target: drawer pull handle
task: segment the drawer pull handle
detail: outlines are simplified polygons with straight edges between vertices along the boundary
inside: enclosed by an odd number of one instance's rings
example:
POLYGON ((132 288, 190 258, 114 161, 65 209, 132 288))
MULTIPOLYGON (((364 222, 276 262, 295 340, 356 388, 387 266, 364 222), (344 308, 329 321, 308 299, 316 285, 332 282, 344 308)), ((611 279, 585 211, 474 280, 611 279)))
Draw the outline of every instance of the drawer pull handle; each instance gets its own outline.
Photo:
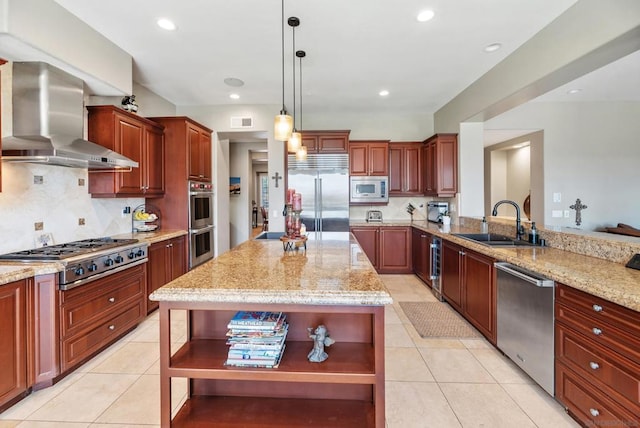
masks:
POLYGON ((598 336, 602 334, 602 330, 596 327, 595 326, 592 330, 593 334, 598 336))
POLYGON ((114 298, 116 297, 111 297, 107 300, 111 303, 114 303, 116 299, 114 298))
POLYGON ((592 307, 595 312, 599 312, 603 311, 603 307, 597 304, 593 304, 592 307))
POLYGON ((109 325, 108 329, 113 331, 114 329, 115 331, 115 325, 109 325))
POLYGON ((591 368, 591 369, 596 370, 600 368, 600 365, 598 363, 594 362, 590 362, 589 364, 591 368))
POLYGON ((591 415, 595 417, 599 416, 600 414, 600 412, 596 409, 591 408, 590 411, 589 409, 591 415))

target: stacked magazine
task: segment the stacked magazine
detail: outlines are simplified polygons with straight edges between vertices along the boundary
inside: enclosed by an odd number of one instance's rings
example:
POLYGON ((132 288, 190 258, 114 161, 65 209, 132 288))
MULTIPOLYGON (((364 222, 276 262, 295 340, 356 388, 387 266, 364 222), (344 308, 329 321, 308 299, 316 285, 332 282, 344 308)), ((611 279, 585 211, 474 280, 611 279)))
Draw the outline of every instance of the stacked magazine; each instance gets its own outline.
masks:
POLYGON ((286 320, 286 315, 281 312, 238 311, 228 324, 227 341, 229 348, 228 356, 225 364, 229 366, 248 367, 276 368, 280 362, 285 346, 285 341, 288 330, 288 324, 286 320))

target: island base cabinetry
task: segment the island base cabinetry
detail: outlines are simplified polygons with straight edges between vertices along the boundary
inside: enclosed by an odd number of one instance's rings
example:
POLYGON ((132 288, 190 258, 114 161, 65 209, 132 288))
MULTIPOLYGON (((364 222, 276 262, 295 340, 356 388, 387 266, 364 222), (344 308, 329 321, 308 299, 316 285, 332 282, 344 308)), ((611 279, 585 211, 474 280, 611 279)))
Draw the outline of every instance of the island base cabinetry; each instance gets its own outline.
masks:
POLYGON ((330 306, 296 305, 272 305, 209 303, 160 302, 161 396, 161 422, 163 427, 176 426, 228 427, 253 425, 263 427, 302 426, 343 427, 385 427, 384 378, 384 307, 337 305, 330 306), (289 329, 284 352, 278 368, 240 368, 225 365, 228 349, 226 342, 227 324, 237 310, 281 311, 287 314, 289 329), (330 358, 321 363, 308 362, 307 356, 313 345, 306 329, 320 324, 324 324, 335 343, 325 349, 330 358), (189 340, 171 356, 170 348, 170 317, 174 310, 187 310, 189 340), (171 381, 173 377, 190 379, 187 400, 171 420, 171 381))

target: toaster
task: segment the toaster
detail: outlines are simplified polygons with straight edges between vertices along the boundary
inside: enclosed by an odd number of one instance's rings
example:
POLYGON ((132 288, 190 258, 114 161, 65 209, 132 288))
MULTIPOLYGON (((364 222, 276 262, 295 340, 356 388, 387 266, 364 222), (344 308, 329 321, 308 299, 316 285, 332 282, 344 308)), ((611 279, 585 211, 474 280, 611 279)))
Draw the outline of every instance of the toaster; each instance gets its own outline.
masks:
POLYGON ((366 216, 366 221, 369 222, 382 222, 382 212, 378 210, 368 210, 366 216))

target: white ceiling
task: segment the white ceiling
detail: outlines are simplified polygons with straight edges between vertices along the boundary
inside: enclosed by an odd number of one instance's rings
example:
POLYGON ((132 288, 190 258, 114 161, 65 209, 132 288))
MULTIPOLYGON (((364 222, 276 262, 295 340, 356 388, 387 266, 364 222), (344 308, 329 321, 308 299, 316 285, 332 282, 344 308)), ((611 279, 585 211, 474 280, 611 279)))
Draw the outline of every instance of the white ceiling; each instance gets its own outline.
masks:
MULTIPOLYGON (((306 50, 307 56, 303 61, 303 93, 304 111, 317 113, 333 110, 365 112, 387 110, 433 113, 572 5, 577 0, 314 0, 285 0, 285 17, 298 16, 302 23, 296 30, 296 48, 306 50), (435 12, 435 19, 425 23, 416 22, 417 12, 428 8, 435 12), (482 48, 497 41, 503 48, 493 53, 485 53, 482 48), (377 95, 381 89, 389 89, 390 95, 384 99, 377 95)), ((176 105, 281 104, 281 2, 277 0, 55 0, 134 57, 134 80, 176 105), (179 26, 175 32, 165 32, 154 24, 158 17, 169 17, 179 26), (222 83, 227 76, 242 79, 246 84, 240 88, 233 88, 222 83), (240 95, 240 100, 231 100, 228 95, 234 91, 240 95)), ((285 24, 286 90, 286 106, 292 112, 292 29, 285 24)))

